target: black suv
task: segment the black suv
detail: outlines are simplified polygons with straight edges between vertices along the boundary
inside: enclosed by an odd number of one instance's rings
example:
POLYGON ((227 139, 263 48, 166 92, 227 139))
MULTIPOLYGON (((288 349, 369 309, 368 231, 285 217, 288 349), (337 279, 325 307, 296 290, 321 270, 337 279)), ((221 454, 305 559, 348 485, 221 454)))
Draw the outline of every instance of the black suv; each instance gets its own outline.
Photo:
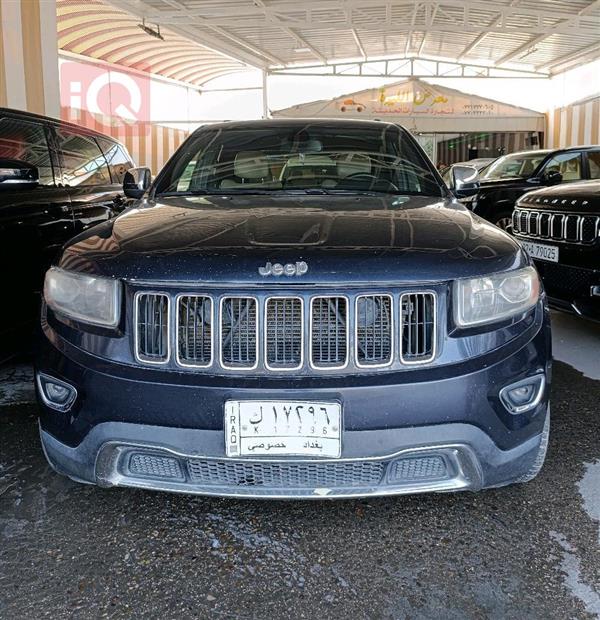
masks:
POLYGON ((502 228, 510 232, 512 227, 512 213, 517 199, 525 193, 541 186, 551 186, 569 182, 600 178, 600 146, 581 146, 558 150, 538 150, 516 153, 499 158, 488 167, 475 183, 467 183, 455 191, 463 203, 474 212, 502 228))
POLYGON ((535 262, 552 305, 600 321, 600 180, 571 184, 567 187, 544 188, 527 194, 518 201, 513 217, 513 231, 535 262))
POLYGON ((111 137, 68 123, 28 113, 0 108, 0 256, 4 277, 4 290, 11 303, 2 303, 0 335, 0 361, 28 347, 29 342, 22 336, 36 318, 44 273, 63 244, 73 236, 100 222, 107 220, 123 210, 125 203, 122 187, 124 173, 134 165, 126 149, 111 137))
POLYGON ((542 467, 549 436, 550 327, 545 295, 531 260, 516 239, 474 215, 456 201, 411 133, 392 123, 339 119, 279 119, 216 124, 197 129, 176 152, 151 186, 133 170, 123 184, 127 195, 143 196, 135 207, 71 240, 46 276, 36 374, 43 450, 55 470, 82 482, 237 497, 326 498, 487 488, 531 480, 542 467))

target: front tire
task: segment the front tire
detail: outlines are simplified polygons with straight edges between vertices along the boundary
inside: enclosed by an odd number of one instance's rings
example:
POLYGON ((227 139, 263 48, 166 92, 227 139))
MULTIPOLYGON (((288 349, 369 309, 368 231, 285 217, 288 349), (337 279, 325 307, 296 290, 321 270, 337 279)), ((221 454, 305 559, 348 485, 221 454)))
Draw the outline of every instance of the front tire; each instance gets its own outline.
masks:
POLYGON ((512 234, 513 230, 512 215, 512 211, 506 211, 498 214, 494 217, 493 222, 496 226, 509 233, 512 234))
POLYGON ((542 432, 542 437, 535 460, 528 472, 519 478, 518 478, 516 482, 521 483, 525 483, 534 479, 540 472, 544 464, 547 452, 550 432, 550 407, 548 407, 546 418, 542 432))

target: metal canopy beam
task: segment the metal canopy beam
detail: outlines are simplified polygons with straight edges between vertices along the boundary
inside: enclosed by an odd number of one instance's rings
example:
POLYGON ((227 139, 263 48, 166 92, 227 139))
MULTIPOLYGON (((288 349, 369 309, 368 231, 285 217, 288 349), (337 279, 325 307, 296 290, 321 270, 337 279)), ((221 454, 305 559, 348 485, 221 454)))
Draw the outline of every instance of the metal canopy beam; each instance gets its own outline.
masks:
MULTIPOLYGON (((178 0, 161 0, 167 5, 177 10, 177 15, 186 17, 175 24, 169 25, 170 30, 208 48, 254 67, 263 68, 271 64, 282 65, 286 64, 283 60, 263 50, 236 36, 220 27, 205 23, 203 19, 187 9, 183 3, 178 0), (207 34, 205 30, 200 31, 195 29, 194 26, 200 26, 207 29, 216 35, 207 34)), ((127 0, 110 0, 110 4, 123 11, 139 18, 147 18, 147 14, 151 13, 150 8, 141 0, 134 4, 127 0)), ((152 23, 163 24, 162 20, 152 20, 152 23)))
POLYGON ((294 67, 286 67, 268 71, 272 75, 317 76, 367 77, 400 78, 406 77, 431 78, 512 78, 547 79, 551 75, 538 71, 529 71, 497 68, 497 67, 447 61, 426 59, 411 57, 336 63, 331 63, 325 66, 321 65, 294 67))
MULTIPOLYGON (((424 19, 416 20, 415 29, 443 32, 512 33, 527 31, 532 34, 565 34, 576 35, 582 32, 597 34, 598 20, 588 15, 598 7, 595 2, 585 8, 581 14, 551 13, 543 9, 521 8, 479 0, 389 0, 373 3, 384 10, 361 24, 362 29, 381 30, 385 32, 390 29, 410 31, 412 24, 407 27, 405 17, 395 20, 390 18, 394 9, 402 6, 412 8, 429 6, 431 11, 424 11, 424 19), (457 21, 451 23, 446 19, 436 23, 432 17, 434 7, 461 11, 457 21), (481 23, 480 13, 491 16, 494 20, 486 26, 481 23)), ((224 2, 222 8, 212 3, 210 7, 189 10, 188 14, 203 16, 206 24, 237 27, 242 23, 246 27, 267 27, 274 24, 295 29, 326 30, 355 27, 354 14, 370 7, 361 0, 325 0, 315 2, 310 1, 277 3, 277 11, 266 6, 258 13, 249 6, 245 13, 232 15, 224 2), (317 10, 339 11, 339 19, 323 21, 312 13, 317 10)), ((147 18, 163 24, 177 23, 185 20, 179 12, 155 11, 147 14, 147 18)))
POLYGON ((498 69, 519 66, 526 70, 502 74, 507 77, 545 77, 547 69, 565 70, 565 63, 585 62, 600 54, 595 46, 600 30, 600 0, 585 0, 586 6, 572 6, 568 1, 540 0, 536 3, 523 0, 251 0, 243 2, 184 0, 106 0, 112 4, 150 23, 156 23, 195 42, 249 65, 269 71, 299 75, 400 75, 395 67, 388 65, 380 71, 372 63, 387 62, 375 60, 375 55, 389 57, 388 63, 397 60, 393 55, 428 60, 428 49, 443 49, 444 39, 451 40, 452 53, 435 52, 436 57, 449 56, 444 65, 454 64, 455 68, 451 75, 438 75, 438 69, 422 70, 409 63, 412 75, 423 77, 461 77, 465 71, 476 77, 502 77, 487 65, 483 66, 467 62, 477 56, 476 48, 491 34, 500 40, 496 48, 485 44, 485 61, 498 69), (349 69, 349 57, 361 58, 361 69, 349 69), (322 65, 300 68, 299 62, 312 63, 311 56, 322 65), (565 54, 573 44, 569 41, 580 41, 581 49, 565 54), (463 35, 464 44, 457 43, 458 38, 447 34, 463 35), (281 31, 285 36, 274 34, 274 29, 281 31), (337 36, 340 43, 333 44, 337 36))
MULTIPOLYGON (((494 63, 497 65, 501 65, 521 56, 536 45, 547 38, 549 35, 542 34, 531 39, 526 43, 520 46, 516 49, 502 57, 494 63)), ((586 7, 577 12, 577 15, 573 18, 562 20, 558 23, 567 23, 579 17, 585 16, 600 6, 600 0, 596 0, 586 7)))
POLYGON ((263 0, 254 0, 254 4, 262 10, 267 20, 285 32, 289 36, 297 41, 302 46, 310 50, 313 55, 319 59, 322 63, 326 64, 327 60, 324 55, 320 52, 297 32, 287 25, 281 22, 281 20, 277 17, 275 13, 269 11, 263 0))

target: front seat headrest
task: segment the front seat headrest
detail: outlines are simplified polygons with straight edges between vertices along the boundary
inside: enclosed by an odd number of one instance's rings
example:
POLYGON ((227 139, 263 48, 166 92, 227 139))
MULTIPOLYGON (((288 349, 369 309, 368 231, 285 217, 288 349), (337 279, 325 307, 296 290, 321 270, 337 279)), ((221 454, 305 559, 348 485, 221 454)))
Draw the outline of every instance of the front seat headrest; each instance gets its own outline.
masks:
POLYGON ((234 161, 234 175, 243 179, 263 179, 269 177, 269 166, 263 152, 258 151, 237 152, 234 161))

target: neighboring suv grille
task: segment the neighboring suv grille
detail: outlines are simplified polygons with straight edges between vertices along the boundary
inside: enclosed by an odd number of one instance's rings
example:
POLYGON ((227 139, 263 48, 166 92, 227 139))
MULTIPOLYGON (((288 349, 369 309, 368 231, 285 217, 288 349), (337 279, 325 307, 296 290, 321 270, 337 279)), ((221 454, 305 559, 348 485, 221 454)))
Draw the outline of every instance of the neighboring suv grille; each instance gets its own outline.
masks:
POLYGON ((513 213, 513 232, 526 236, 543 238, 568 242, 588 244, 594 242, 600 233, 600 217, 593 215, 585 215, 544 212, 516 209, 513 213))
POLYGON ((164 363, 168 361, 169 353, 169 298, 166 294, 156 293, 142 293, 137 295, 136 308, 136 350, 138 359, 146 363, 164 363))
POLYGON ((271 295, 261 291, 257 296, 206 294, 183 294, 171 296, 165 293, 137 293, 136 298, 136 319, 135 342, 137 360, 146 363, 166 363, 170 361, 170 343, 175 352, 172 363, 178 366, 205 369, 216 367, 228 370, 252 370, 260 367, 273 372, 297 370, 306 372, 310 369, 321 371, 341 370, 350 366, 364 369, 432 362, 436 354, 436 295, 432 292, 384 293, 328 296, 315 294, 271 295), (174 337, 169 335, 172 321, 174 337))

